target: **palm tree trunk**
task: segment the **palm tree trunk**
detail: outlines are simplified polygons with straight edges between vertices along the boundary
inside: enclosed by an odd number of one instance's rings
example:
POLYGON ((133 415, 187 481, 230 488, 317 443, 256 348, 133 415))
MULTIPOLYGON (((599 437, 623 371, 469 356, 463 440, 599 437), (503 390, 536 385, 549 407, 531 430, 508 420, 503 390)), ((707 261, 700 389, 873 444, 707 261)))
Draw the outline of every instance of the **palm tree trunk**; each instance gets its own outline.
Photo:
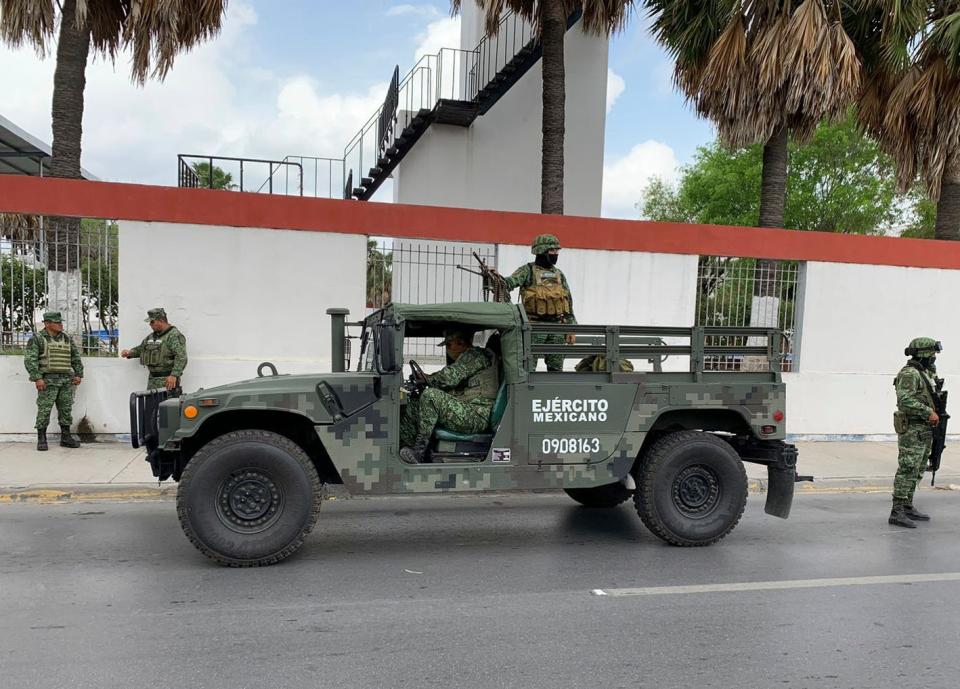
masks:
POLYGON ((774 133, 764 146, 761 191, 759 227, 783 228, 786 188, 788 153, 787 149, 788 135, 786 125, 774 133))
POLYGON ((937 206, 935 230, 935 239, 960 241, 960 153, 954 152, 948 159, 942 176, 940 197, 937 206))
POLYGON ((541 40, 543 54, 542 61, 543 82, 542 91, 542 157, 541 180, 541 212, 545 214, 562 214, 564 205, 564 149, 565 127, 565 89, 564 44, 567 20, 562 0, 542 0, 539 4, 541 40))
MULTIPOLYGON (((52 104, 52 159, 49 169, 49 176, 75 179, 81 177, 81 153, 82 121, 84 106, 85 72, 91 40, 89 27, 76 27, 76 0, 63 0, 52 104)), ((47 247, 47 263, 50 273, 48 284, 50 309, 62 311, 66 330, 77 333, 80 313, 79 243, 80 218, 47 217, 46 243, 47 247)))
MULTIPOLYGON (((788 153, 788 129, 783 126, 764 144, 759 223, 760 227, 782 228, 784 223, 788 153)), ((778 261, 769 259, 756 259, 749 324, 754 327, 777 327, 779 323, 780 303, 778 286, 780 274, 778 261)), ((765 357, 745 357, 742 366, 743 370, 765 370, 768 365, 765 357)), ((761 338, 748 338, 748 345, 765 345, 761 338)))

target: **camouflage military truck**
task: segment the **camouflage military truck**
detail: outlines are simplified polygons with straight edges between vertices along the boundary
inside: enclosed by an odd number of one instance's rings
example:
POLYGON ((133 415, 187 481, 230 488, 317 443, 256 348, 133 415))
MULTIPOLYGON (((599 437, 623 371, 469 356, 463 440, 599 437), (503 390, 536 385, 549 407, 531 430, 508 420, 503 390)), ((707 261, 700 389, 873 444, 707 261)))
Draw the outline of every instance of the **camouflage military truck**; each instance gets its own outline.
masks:
POLYGON ((562 489, 574 500, 590 508, 613 508, 631 497, 644 524, 659 538, 677 546, 704 546, 722 539, 739 523, 747 499, 746 460, 768 466, 767 514, 788 517, 796 479, 796 448, 785 443, 785 387, 780 378, 781 334, 776 330, 744 328, 682 328, 533 324, 517 304, 458 303, 433 305, 389 305, 357 323, 345 324, 345 310, 331 309, 334 365, 331 373, 280 376, 271 363, 261 364, 256 378, 167 399, 167 391, 134 392, 130 403, 134 446, 145 446, 155 476, 178 481, 177 511, 184 532, 201 552, 221 563, 234 566, 266 565, 285 559, 300 547, 318 519, 323 484, 340 484, 353 495, 371 495, 562 489), (501 382, 487 432, 468 435, 437 429, 431 442, 431 463, 409 465, 398 457, 401 409, 423 384, 404 374, 404 353, 416 342, 434 344, 451 325, 476 332, 476 341, 496 353, 501 382), (570 360, 602 356, 606 370, 536 372, 532 361, 555 352, 570 360), (535 334, 575 332, 577 344, 531 345, 535 334), (352 367, 345 364, 345 325, 359 333, 359 358, 352 367), (769 363, 766 371, 716 371, 718 361, 735 370, 744 357, 769 363), (624 359, 638 363, 633 371, 624 359))

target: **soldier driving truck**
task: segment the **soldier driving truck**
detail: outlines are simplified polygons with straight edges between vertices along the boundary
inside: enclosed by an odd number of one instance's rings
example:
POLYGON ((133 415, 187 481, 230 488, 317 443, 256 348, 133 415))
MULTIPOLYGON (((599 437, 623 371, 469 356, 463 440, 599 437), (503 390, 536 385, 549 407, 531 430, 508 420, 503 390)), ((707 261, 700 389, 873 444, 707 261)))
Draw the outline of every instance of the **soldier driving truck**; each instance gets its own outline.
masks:
POLYGON ((767 466, 766 513, 785 519, 790 513, 796 479, 797 448, 784 442, 786 431, 785 387, 780 374, 780 331, 760 328, 683 328, 531 323, 521 305, 502 303, 455 303, 427 305, 392 304, 355 323, 345 324, 346 310, 332 308, 332 372, 283 376, 270 362, 261 364, 255 378, 171 398, 165 389, 132 394, 131 419, 134 446, 144 446, 155 477, 178 481, 177 513, 185 534, 202 553, 226 566, 256 566, 279 562, 299 549, 318 521, 323 484, 339 484, 354 496, 560 489, 578 503, 593 508, 612 508, 630 499, 642 522, 660 539, 677 546, 706 546, 726 537, 741 519, 748 495, 744 461, 767 466), (472 351, 477 364, 448 377, 441 371, 428 378, 414 359, 408 361, 412 374, 404 376, 404 351, 425 338, 463 349, 452 368, 472 351), (477 389, 467 401, 473 419, 469 425, 444 426, 450 417, 432 411, 428 421, 409 429, 410 418, 424 419, 424 399, 445 388, 454 391, 477 389), (576 360, 602 354, 606 371, 536 372, 536 358, 549 354, 576 360), (767 357, 768 371, 726 372, 704 370, 705 357, 731 354, 767 357), (345 370, 345 327, 359 328, 359 356, 352 371, 345 370), (430 462, 407 463, 402 444, 410 439, 430 462), (645 369, 667 356, 688 363, 682 370, 645 369), (576 334, 576 343, 539 344, 545 335, 576 334), (735 335, 727 341, 762 343, 745 346, 715 346, 723 335, 735 335), (485 341, 472 348, 467 333, 482 333, 485 341), (621 370, 621 360, 638 361, 638 371, 621 370), (493 363, 497 377, 477 374, 493 363))

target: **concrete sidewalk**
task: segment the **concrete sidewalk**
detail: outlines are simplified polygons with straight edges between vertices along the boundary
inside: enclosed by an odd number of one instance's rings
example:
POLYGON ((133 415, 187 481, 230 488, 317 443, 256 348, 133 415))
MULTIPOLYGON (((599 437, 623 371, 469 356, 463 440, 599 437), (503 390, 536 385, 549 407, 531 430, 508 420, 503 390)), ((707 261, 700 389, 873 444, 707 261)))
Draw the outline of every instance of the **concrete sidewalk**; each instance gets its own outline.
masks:
MULTIPOLYGON (((134 450, 128 443, 104 442, 86 444, 75 450, 63 448, 52 442, 49 452, 38 453, 32 443, 0 442, 0 502, 35 501, 63 501, 73 499, 112 499, 121 500, 162 499, 176 495, 176 484, 170 481, 159 485, 152 475, 142 450, 134 450)), ((896 442, 811 442, 796 442, 799 449, 798 473, 815 476, 815 483, 798 483, 798 491, 890 491, 897 464, 896 442)), ((960 453, 951 454, 948 447, 937 480, 938 488, 960 490, 960 453)), ((760 465, 746 464, 751 492, 765 492, 766 469, 760 465)), ((929 487, 929 473, 921 485, 929 487)))

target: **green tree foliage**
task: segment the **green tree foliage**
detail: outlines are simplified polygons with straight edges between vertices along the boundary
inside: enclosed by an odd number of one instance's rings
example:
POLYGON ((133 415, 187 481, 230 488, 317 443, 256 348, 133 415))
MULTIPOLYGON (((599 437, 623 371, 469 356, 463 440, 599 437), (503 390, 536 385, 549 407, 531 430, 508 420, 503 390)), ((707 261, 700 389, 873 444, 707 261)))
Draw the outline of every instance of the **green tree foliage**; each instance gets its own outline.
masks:
MULTIPOLYGON (((895 195, 895 164, 878 147, 874 141, 860 134, 852 116, 840 123, 820 125, 808 145, 791 144, 784 224, 787 228, 857 234, 886 234, 903 228, 910 220, 910 209, 917 199, 902 199, 895 195)), ((675 187, 657 178, 646 187, 641 208, 643 217, 653 220, 747 226, 756 226, 759 219, 762 149, 759 144, 732 152, 715 143, 698 149, 693 162, 682 170, 680 182, 675 187)))
POLYGON ((211 166, 209 162, 194 162, 191 167, 199 179, 199 187, 206 188, 226 190, 235 190, 238 186, 232 182, 232 174, 215 165, 212 168, 212 184, 211 181, 211 166))
MULTIPOLYGON (((81 224, 81 245, 83 249, 81 257, 82 290, 81 307, 83 313, 85 349, 99 350, 100 344, 96 337, 91 337, 92 323, 99 324, 99 329, 112 333, 116 330, 118 318, 118 227, 116 223, 108 223, 103 220, 84 219, 81 224)), ((116 337, 110 336, 109 343, 111 350, 116 348, 116 337)))
POLYGON ((393 252, 389 250, 378 248, 377 240, 368 240, 367 260, 366 297, 368 308, 379 308, 391 302, 392 293, 392 268, 393 252))
POLYGON ((0 258, 0 330, 2 330, 2 347, 18 346, 22 345, 22 334, 33 332, 35 313, 47 306, 46 271, 43 265, 27 257, 18 257, 5 253, 0 258))

